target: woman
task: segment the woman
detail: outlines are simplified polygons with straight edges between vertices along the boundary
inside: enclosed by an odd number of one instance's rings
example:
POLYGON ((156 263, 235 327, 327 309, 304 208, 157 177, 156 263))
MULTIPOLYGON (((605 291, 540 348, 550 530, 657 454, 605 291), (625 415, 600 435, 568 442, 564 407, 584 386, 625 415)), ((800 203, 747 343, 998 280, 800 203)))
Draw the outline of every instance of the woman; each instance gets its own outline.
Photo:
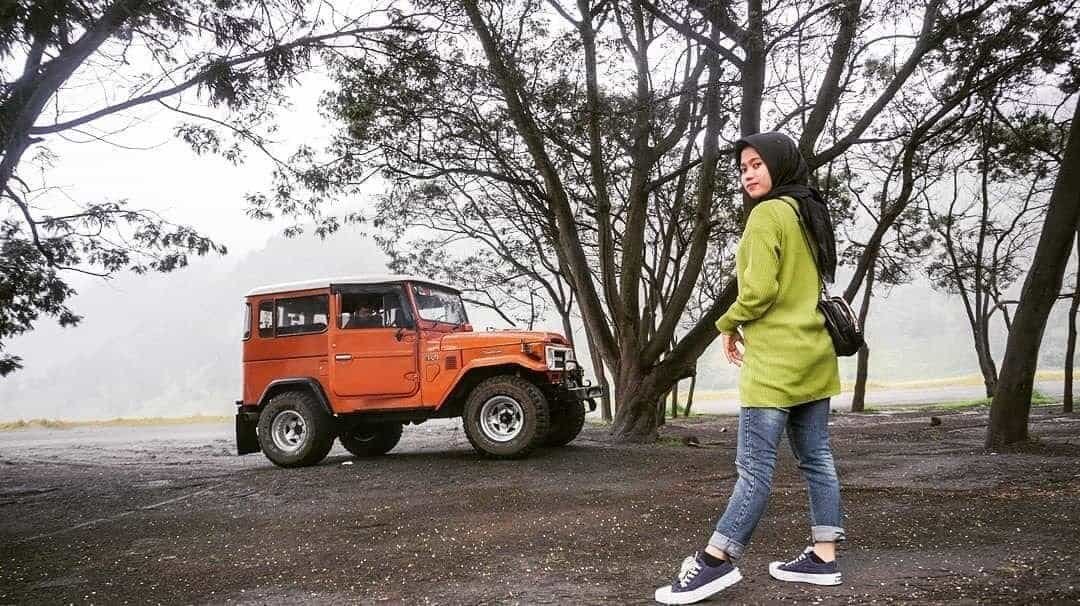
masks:
POLYGON ((741 404, 736 462, 738 477, 728 504, 704 550, 685 559, 675 580, 655 593, 656 600, 665 604, 688 604, 703 600, 741 580, 741 574, 732 561, 740 557, 765 509, 781 436, 785 430, 810 494, 811 545, 792 561, 770 563, 769 574, 778 580, 833 585, 842 582, 836 559, 836 543, 843 539, 839 487, 828 438, 829 397, 840 393, 836 354, 817 306, 822 279, 832 280, 836 265, 835 246, 827 209, 819 194, 808 186, 808 167, 791 138, 779 133, 761 133, 741 139, 734 145, 744 190, 754 202, 735 256, 739 297, 716 323, 727 360, 741 368, 739 386, 741 404))

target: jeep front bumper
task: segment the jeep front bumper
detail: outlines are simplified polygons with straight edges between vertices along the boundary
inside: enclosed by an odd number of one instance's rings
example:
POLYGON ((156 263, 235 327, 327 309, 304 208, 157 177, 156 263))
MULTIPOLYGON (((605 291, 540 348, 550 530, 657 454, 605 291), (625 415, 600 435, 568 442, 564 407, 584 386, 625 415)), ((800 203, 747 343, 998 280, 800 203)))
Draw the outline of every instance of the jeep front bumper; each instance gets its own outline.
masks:
POLYGON ((570 387, 566 389, 571 398, 581 401, 590 400, 603 397, 604 393, 603 385, 589 385, 587 386, 570 387))
POLYGON ((563 387, 565 395, 568 400, 587 404, 589 411, 595 411, 597 408, 596 398, 602 398, 605 394, 605 390, 603 386, 599 385, 567 385, 563 387))

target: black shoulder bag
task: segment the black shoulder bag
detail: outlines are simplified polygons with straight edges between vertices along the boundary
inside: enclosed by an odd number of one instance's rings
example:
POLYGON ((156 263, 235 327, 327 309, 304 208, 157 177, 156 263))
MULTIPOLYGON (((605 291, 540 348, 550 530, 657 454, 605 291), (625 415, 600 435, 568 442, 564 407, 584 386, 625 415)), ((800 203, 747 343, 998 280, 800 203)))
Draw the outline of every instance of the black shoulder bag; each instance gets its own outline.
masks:
POLYGON ((817 307, 824 314, 825 326, 832 340, 834 348, 838 356, 852 356, 864 345, 864 335, 857 318, 847 301, 843 297, 830 295, 821 273, 814 247, 810 242, 803 224, 800 213, 796 212, 796 216, 818 273, 821 284, 820 298, 817 307))

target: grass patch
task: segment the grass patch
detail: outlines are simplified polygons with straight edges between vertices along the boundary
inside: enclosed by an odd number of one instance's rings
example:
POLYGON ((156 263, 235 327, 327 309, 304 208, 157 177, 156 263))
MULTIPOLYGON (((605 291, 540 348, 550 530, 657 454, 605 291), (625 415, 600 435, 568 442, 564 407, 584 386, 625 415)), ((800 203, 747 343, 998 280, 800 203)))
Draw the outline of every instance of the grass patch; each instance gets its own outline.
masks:
MULTIPOLYGON (((707 413, 702 413, 695 410, 689 411, 685 403, 681 403, 677 408, 678 414, 678 418, 712 417, 717 415, 707 413)), ((666 410, 667 415, 671 414, 670 403, 666 410)))
MULTIPOLYGON (((982 386, 984 382, 981 374, 971 374, 929 379, 918 379, 902 381, 875 381, 871 379, 867 383, 867 391, 905 389, 921 389, 937 387, 976 386, 982 386)), ((723 400, 738 399, 738 389, 696 389, 695 394, 695 400, 723 400)), ((1041 370, 1036 372, 1034 379, 1044 381, 1055 381, 1064 380, 1064 370, 1041 370)), ((840 386, 843 392, 853 392, 855 383, 851 381, 843 381, 840 386)), ((680 391, 680 404, 685 403, 686 391, 680 391)), ((1080 368, 1076 373, 1080 376, 1080 368)))
MULTIPOLYGON (((694 401, 703 400, 733 399, 738 398, 738 390, 734 388, 728 389, 701 389, 695 389, 694 401)), ((679 398, 680 406, 684 406, 687 400, 688 390, 682 389, 679 394, 679 398)), ((667 397, 668 406, 670 409, 670 397, 667 397)))
POLYGON ((42 419, 31 419, 29 420, 21 420, 10 422, 6 422, 0 423, 0 431, 16 430, 20 429, 39 428, 43 428, 62 429, 70 427, 72 423, 58 420, 42 419))
MULTIPOLYGON (((909 405, 889 406, 887 411, 894 412, 907 412, 932 411, 953 412, 989 408, 992 402, 992 398, 979 398, 967 400, 909 405)), ((1031 403, 1032 407, 1040 407, 1053 406, 1059 404, 1056 400, 1037 390, 1033 390, 1031 403)), ((853 414, 879 414, 886 411, 880 408, 867 407, 863 411, 853 414)))
MULTIPOLYGON (((878 381, 868 380, 866 390, 871 391, 877 389, 914 389, 934 387, 959 386, 981 386, 985 384, 981 374, 972 374, 930 379, 920 379, 904 381, 878 381)), ((1035 373, 1035 380, 1064 380, 1064 370, 1042 370, 1035 373)), ((854 382, 842 382, 842 391, 852 391, 854 387, 854 382)))
POLYGON ((229 416, 209 415, 194 415, 186 417, 117 418, 104 420, 91 420, 69 421, 53 419, 37 419, 21 420, 10 422, 0 422, 0 431, 41 428, 48 429, 68 429, 80 427, 128 427, 195 424, 200 423, 223 423, 232 421, 233 417, 229 416))
POLYGON ((656 444, 661 446, 676 447, 682 447, 686 446, 684 438, 679 436, 664 435, 657 438, 656 444))
POLYGON ((984 408, 988 408, 992 400, 989 398, 981 398, 979 399, 965 400, 950 402, 933 403, 925 406, 934 410, 951 411, 959 411, 984 408))
MULTIPOLYGON (((932 405, 935 409, 949 411, 988 408, 992 402, 992 398, 981 398, 971 400, 952 402, 937 403, 932 405)), ((1056 400, 1037 390, 1033 390, 1031 402, 1031 406, 1050 406, 1056 404, 1056 400)))

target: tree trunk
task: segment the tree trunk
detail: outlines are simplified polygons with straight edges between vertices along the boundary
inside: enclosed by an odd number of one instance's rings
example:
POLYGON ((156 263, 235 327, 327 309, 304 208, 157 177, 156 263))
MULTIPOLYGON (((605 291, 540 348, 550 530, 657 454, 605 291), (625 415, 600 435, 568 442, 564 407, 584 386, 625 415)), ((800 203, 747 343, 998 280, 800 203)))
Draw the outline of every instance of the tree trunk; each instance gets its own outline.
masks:
POLYGON ((1076 283, 1068 315, 1068 335, 1065 362, 1065 370, 1063 408, 1063 412, 1072 413, 1074 409, 1073 404, 1074 368, 1077 333, 1077 314, 1080 309, 1080 229, 1076 235, 1077 264, 1077 274, 1076 283))
POLYGON ((663 380, 655 371, 647 374, 631 369, 622 369, 615 380, 615 398, 618 403, 612 428, 612 433, 618 441, 626 443, 647 443, 654 442, 657 436, 658 418, 657 412, 658 408, 662 411, 665 398, 674 379, 663 380))
MULTIPOLYGON (((975 301, 974 332, 975 344, 987 398, 993 397, 997 381, 997 371, 989 346, 989 294, 983 278, 985 271, 984 251, 989 223, 990 196, 989 191, 989 137, 985 137, 982 151, 983 165, 981 169, 981 198, 982 210, 975 256, 974 280, 972 288, 975 301)), ((992 127, 993 120, 992 116, 986 128, 992 127)))
POLYGON ((606 375, 606 371, 603 362, 602 358, 599 353, 593 352, 592 355, 594 366, 594 371, 598 385, 602 386, 604 393, 601 399, 601 410, 602 420, 606 422, 612 421, 613 416, 612 409, 611 387, 606 375))
POLYGON ((649 399, 639 396, 625 398, 617 393, 616 400, 620 403, 615 412, 612 429, 612 433, 620 443, 650 443, 655 442, 657 435, 657 427, 655 411, 656 398, 649 399))
POLYGON ((745 57, 742 71, 742 94, 740 106, 740 129, 742 137, 758 133, 760 129, 762 101, 766 78, 766 52, 764 34, 764 23, 763 2, 759 0, 750 0, 747 4, 748 20, 746 31, 747 35, 744 44, 745 57))
POLYGON ((688 400, 684 412, 684 416, 688 418, 690 416, 696 387, 697 372, 696 366, 693 375, 692 375, 688 393, 688 400))
POLYGON ((866 386, 868 375, 868 364, 869 348, 864 344, 857 353, 857 366, 856 379, 853 392, 851 407, 851 412, 863 412, 865 409, 865 402, 866 386))
MULTIPOLYGON (((865 408, 865 396, 868 371, 868 363, 869 349, 865 342, 858 352, 857 361, 857 373, 851 408, 852 412, 862 412, 865 408)), ((871 265, 866 277, 866 284, 863 301, 859 313, 859 324, 866 332, 866 320, 872 296, 875 273, 874 268, 876 264, 876 253, 871 256, 871 265)))
POLYGON ((672 418, 678 418, 679 414, 678 397, 679 399, 679 384, 680 383, 676 382, 671 391, 671 414, 672 418))
POLYGON ((572 349, 575 345, 570 311, 568 310, 564 312, 560 309, 560 314, 564 332, 564 336, 567 340, 568 344, 572 349))
POLYGON ((1048 208, 1039 242, 1024 284, 1008 341, 996 392, 992 401, 986 446, 991 449, 1027 440, 1032 390, 1038 354, 1048 315, 1060 290, 1080 217, 1080 104, 1076 105, 1070 128, 1070 133, 1048 208))
POLYGON ((998 379, 996 364, 990 351, 989 336, 989 326, 987 321, 982 319, 975 337, 976 349, 981 373, 983 377, 986 396, 988 398, 992 398, 996 390, 998 379))

